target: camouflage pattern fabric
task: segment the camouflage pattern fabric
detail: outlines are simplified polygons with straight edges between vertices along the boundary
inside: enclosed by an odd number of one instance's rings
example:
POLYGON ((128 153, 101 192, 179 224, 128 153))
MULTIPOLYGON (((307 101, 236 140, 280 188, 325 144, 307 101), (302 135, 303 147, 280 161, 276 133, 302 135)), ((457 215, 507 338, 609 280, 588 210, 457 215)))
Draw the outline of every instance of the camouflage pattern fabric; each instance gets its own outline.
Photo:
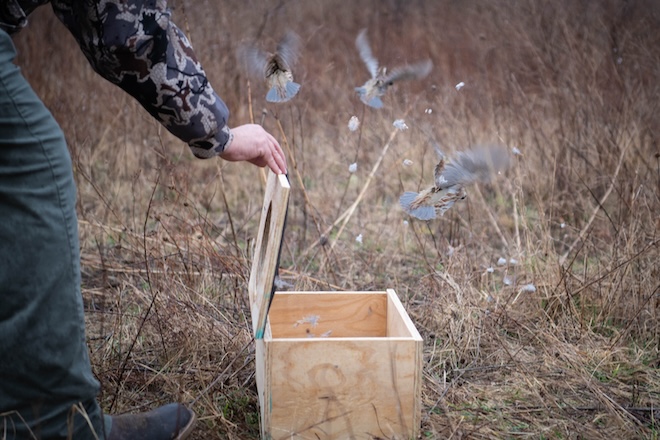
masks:
MULTIPOLYGON (((180 139, 188 143, 194 155, 199 158, 208 158, 220 155, 232 140, 232 134, 227 125, 229 114, 228 108, 211 86, 200 63, 197 59, 190 43, 183 33, 170 19, 170 14, 165 0, 52 0, 51 4, 56 15, 73 35, 94 70, 107 80, 120 87, 139 101, 142 106, 169 131, 180 139)), ((26 26, 28 15, 39 6, 50 2, 46 0, 5 0, 0 3, 0 28, 11 34, 26 26)))

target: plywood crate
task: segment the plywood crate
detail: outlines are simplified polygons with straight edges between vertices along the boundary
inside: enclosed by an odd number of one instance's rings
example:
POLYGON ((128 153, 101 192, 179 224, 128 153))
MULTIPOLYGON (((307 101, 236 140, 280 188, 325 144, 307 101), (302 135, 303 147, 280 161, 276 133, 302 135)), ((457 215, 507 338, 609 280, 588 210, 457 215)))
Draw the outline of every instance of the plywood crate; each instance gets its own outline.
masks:
POLYGON ((394 290, 359 292, 308 292, 292 291, 271 293, 280 247, 290 184, 284 175, 269 174, 250 280, 249 291, 256 344, 256 375, 261 415, 262 439, 415 439, 420 429, 422 339, 406 312, 394 290))

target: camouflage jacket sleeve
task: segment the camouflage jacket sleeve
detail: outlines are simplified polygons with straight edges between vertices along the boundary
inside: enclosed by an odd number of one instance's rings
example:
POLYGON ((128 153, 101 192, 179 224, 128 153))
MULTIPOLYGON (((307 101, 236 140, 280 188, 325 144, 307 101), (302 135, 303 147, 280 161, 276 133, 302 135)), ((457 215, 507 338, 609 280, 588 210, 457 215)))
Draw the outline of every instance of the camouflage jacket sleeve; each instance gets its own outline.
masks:
POLYGON ((133 96, 155 118, 170 132, 187 143, 196 157, 209 158, 222 153, 232 140, 232 134, 227 125, 229 112, 225 104, 212 88, 188 40, 178 27, 170 21, 170 13, 164 0, 53 0, 52 5, 56 14, 74 36, 95 71, 133 96))

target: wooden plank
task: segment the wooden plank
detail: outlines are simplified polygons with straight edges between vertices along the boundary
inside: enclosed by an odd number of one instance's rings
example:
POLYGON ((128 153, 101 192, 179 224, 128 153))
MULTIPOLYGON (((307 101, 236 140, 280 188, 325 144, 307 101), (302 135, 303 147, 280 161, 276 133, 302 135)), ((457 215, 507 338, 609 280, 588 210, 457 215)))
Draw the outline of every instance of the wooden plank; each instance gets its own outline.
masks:
POLYGON ((271 171, 269 171, 255 250, 248 287, 251 309, 253 330, 256 339, 261 339, 265 330, 267 314, 270 303, 275 272, 277 268, 278 259, 288 202, 290 187, 287 177, 283 175, 277 175, 271 171))
POLYGON ((396 293, 393 289, 387 289, 388 299, 388 314, 387 333, 389 338, 403 336, 410 337, 414 342, 414 357, 405 361, 411 363, 407 367, 415 368, 417 372, 412 387, 411 392, 418 397, 412 401, 411 415, 412 425, 417 430, 421 425, 421 416, 422 406, 421 401, 422 379, 423 351, 423 340, 396 293))
POLYGON ((330 339, 287 340, 279 339, 268 341, 270 385, 265 395, 266 402, 272 402, 266 421, 266 438, 279 439, 331 439, 416 438, 419 429, 420 401, 419 348, 417 342, 408 339, 372 338, 366 340, 330 339))
POLYGON ((406 311, 396 293, 393 289, 388 289, 387 292, 388 303, 387 322, 387 337, 409 337, 422 342, 421 336, 406 311))
POLYGON ((263 338, 255 340, 255 378, 257 386, 260 412, 261 428, 262 439, 268 439, 268 428, 271 424, 270 422, 271 412, 269 402, 270 404, 271 386, 271 363, 269 359, 269 351, 270 345, 267 341, 270 339, 267 330, 263 338))
POLYGON ((269 327, 273 338, 338 337, 385 337, 387 332, 388 310, 388 303, 387 292, 278 292, 273 299, 269 316, 269 327))

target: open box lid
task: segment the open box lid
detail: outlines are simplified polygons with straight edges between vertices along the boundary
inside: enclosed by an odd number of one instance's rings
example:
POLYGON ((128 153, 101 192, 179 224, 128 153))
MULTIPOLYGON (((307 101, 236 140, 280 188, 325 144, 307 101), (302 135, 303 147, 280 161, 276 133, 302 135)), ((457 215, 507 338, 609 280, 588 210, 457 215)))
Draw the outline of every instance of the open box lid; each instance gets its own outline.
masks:
POLYGON ((278 266, 284 227, 288 205, 290 186, 288 179, 284 174, 278 175, 269 171, 254 255, 252 263, 248 288, 252 319, 252 323, 255 339, 263 339, 267 319, 268 311, 274 290, 274 279, 278 266))

